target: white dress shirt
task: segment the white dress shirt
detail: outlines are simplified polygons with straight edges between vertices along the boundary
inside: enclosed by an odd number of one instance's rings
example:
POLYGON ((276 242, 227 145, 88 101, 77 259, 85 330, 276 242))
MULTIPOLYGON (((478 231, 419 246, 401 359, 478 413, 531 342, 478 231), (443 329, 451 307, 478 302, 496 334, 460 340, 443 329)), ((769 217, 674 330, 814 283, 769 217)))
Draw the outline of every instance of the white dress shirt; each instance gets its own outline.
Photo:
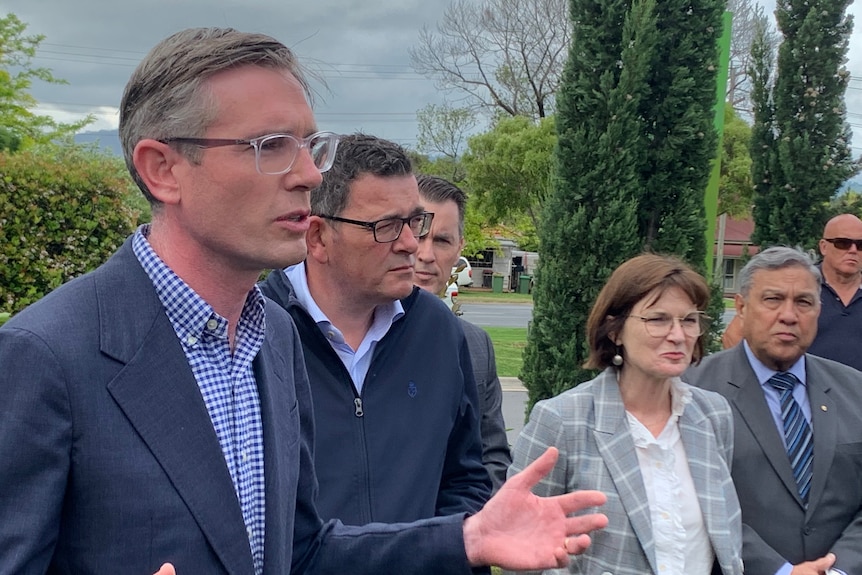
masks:
POLYGON ((714 561, 714 554, 705 525, 678 426, 678 421, 687 403, 691 402, 691 392, 683 386, 677 377, 671 382, 672 414, 662 432, 656 437, 638 420, 631 413, 626 412, 630 431, 632 435, 649 504, 655 547, 656 564, 659 575, 710 575, 714 561))

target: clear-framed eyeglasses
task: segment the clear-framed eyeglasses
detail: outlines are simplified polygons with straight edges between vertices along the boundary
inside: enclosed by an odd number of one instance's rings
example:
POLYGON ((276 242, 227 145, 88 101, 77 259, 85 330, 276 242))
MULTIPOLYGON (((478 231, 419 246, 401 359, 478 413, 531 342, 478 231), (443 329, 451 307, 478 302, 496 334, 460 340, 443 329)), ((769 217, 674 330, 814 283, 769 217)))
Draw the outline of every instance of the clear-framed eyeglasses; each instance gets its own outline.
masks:
POLYGON ((302 138, 283 133, 271 134, 249 139, 196 138, 188 137, 174 137, 158 140, 163 143, 169 144, 173 143, 194 145, 204 149, 235 145, 244 145, 252 147, 255 153, 255 165, 258 172, 265 175, 277 175, 287 173, 292 169, 301 150, 306 148, 311 156, 317 169, 322 173, 327 171, 332 167, 340 135, 331 132, 321 131, 302 138))
POLYGON ((707 331, 709 327, 710 318, 703 312, 698 311, 690 313, 682 317, 675 317, 665 313, 656 313, 645 316, 631 314, 627 317, 638 319, 643 322, 647 334, 653 337, 666 337, 672 330, 675 322, 678 322, 687 337, 698 337, 707 331))
POLYGON ((430 212, 423 212, 404 218, 386 218, 370 222, 350 219, 329 215, 320 215, 319 217, 333 221, 346 223, 367 228, 373 232, 374 240, 379 243, 390 243, 396 241, 400 236, 406 223, 415 238, 425 237, 430 230, 434 214, 430 212))

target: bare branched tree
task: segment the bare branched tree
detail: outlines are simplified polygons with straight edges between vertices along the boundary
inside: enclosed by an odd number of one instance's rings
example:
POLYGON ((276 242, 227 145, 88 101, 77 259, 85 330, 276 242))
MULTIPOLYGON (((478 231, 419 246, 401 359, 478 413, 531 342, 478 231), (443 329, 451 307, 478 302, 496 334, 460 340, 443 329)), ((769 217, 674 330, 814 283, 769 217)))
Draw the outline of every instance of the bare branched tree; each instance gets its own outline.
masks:
POLYGON ((416 72, 436 80, 440 88, 460 93, 469 107, 514 116, 521 115, 537 119, 553 114, 555 92, 558 88, 571 36, 567 0, 456 0, 446 10, 443 17, 434 30, 424 27, 420 33, 419 45, 410 50, 412 64, 416 72))
POLYGON ((753 113, 753 106, 751 100, 752 85, 748 70, 752 67, 751 47, 755 38, 756 30, 761 29, 766 31, 766 40, 773 50, 777 49, 779 38, 769 16, 761 5, 755 0, 727 0, 727 10, 733 13, 728 80, 727 87, 727 100, 741 117, 751 120, 753 113))

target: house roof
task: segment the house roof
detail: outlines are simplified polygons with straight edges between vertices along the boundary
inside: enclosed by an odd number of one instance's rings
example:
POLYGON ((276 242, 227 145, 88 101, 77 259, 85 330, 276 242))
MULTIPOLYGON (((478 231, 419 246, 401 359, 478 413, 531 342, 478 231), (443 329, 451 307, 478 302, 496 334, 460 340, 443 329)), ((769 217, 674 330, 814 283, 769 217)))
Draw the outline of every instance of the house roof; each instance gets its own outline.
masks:
MULTIPOLYGON (((723 257, 737 258, 742 257, 744 249, 747 249, 748 255, 754 255, 758 253, 759 247, 751 244, 750 237, 754 230, 754 223, 752 219, 736 220, 728 216, 725 221, 724 242, 723 257)), ((720 219, 716 226, 716 242, 714 245, 714 255, 718 253, 718 239, 720 219)))

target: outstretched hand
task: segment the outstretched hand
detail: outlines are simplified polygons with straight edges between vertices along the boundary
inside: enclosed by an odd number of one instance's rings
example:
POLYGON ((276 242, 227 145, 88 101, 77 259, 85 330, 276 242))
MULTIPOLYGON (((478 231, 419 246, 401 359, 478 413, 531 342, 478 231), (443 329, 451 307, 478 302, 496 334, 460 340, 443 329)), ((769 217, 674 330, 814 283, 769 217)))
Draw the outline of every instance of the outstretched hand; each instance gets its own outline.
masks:
MULTIPOLYGON (((465 520, 463 528, 466 554, 471 566, 495 565, 511 570, 534 570, 566 567, 570 554, 582 554, 591 543, 587 533, 607 526, 608 520, 605 515, 598 513, 568 517, 572 513, 606 503, 606 495, 597 491, 579 491, 551 497, 538 497, 530 491, 554 466, 558 457, 558 451, 552 447, 522 471, 510 478, 479 512, 465 520)), ((174 567, 166 562, 155 575, 176 575, 174 567)))
POLYGON ((597 491, 579 491, 551 497, 538 497, 530 491, 555 465, 558 455, 557 449, 552 447, 523 470, 509 479, 478 513, 466 519, 464 525, 465 548, 471 565, 495 565, 511 570, 532 570, 566 567, 570 554, 582 554, 590 544, 588 532, 606 527, 609 519, 604 515, 597 513, 568 517, 572 513, 604 504, 607 496, 597 491))

